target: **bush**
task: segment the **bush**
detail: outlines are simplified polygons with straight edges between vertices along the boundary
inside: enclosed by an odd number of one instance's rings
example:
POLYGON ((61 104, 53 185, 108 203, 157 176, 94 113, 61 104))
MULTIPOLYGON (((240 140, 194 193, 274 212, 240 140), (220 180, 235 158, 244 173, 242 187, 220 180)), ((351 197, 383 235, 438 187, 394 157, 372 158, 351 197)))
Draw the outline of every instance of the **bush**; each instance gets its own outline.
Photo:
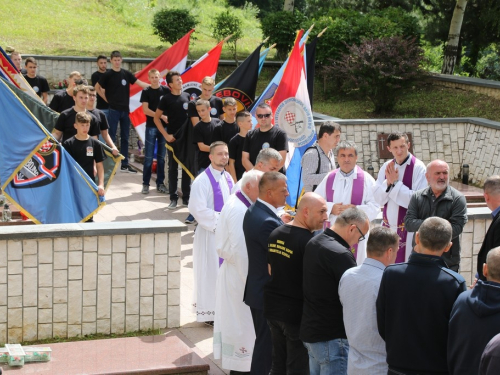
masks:
POLYGON ((302 29, 306 22, 306 17, 301 13, 297 11, 293 12, 283 11, 277 11, 279 12, 270 13, 263 18, 261 22, 261 26, 264 38, 269 37, 268 44, 269 45, 276 43, 277 58, 281 60, 286 59, 293 46, 297 30, 302 29))
POLYGON ((339 61, 335 62, 331 69, 334 75, 342 78, 342 89, 349 93, 355 91, 371 100, 374 105, 376 114, 392 111, 403 89, 414 85, 425 77, 425 73, 420 67, 423 57, 423 51, 415 40, 408 40, 397 36, 377 39, 366 39, 360 45, 347 46, 348 50, 339 61))
POLYGON ((213 37, 218 41, 219 41, 232 34, 233 35, 226 43, 232 52, 236 63, 238 63, 237 56, 237 42, 242 36, 242 20, 237 16, 233 14, 229 9, 224 12, 220 13, 215 17, 214 22, 211 27, 213 37))
POLYGON ((162 9, 154 14, 152 24, 154 31, 153 35, 158 35, 161 41, 173 44, 176 42, 192 29, 195 28, 198 23, 197 19, 189 13, 189 11, 185 9, 162 9))

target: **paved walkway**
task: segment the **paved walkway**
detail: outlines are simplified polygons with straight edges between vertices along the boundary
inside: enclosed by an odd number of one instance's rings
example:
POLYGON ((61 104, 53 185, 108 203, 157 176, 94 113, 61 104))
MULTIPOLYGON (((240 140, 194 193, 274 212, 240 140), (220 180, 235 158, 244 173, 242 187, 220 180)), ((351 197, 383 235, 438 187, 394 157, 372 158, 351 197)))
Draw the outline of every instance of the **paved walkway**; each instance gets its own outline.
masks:
MULTIPOLYGON (((152 180, 149 194, 144 196, 141 192, 142 186, 142 174, 140 170, 137 174, 123 173, 118 170, 106 195, 106 205, 94 217, 95 222, 149 220, 179 220, 183 223, 188 214, 188 207, 180 207, 175 210, 168 210, 167 207, 169 202, 168 195, 156 192, 156 182, 152 180)), ((202 323, 196 322, 195 314, 190 310, 190 305, 193 288, 192 257, 193 230, 195 225, 188 225, 188 231, 182 233, 181 239, 181 327, 177 330, 185 337, 188 344, 203 358, 211 365, 210 374, 217 375, 227 374, 230 372, 222 370, 220 360, 214 360, 212 345, 213 328, 209 327, 202 323)), ((142 165, 136 163, 131 164, 138 169, 142 169, 142 165)))

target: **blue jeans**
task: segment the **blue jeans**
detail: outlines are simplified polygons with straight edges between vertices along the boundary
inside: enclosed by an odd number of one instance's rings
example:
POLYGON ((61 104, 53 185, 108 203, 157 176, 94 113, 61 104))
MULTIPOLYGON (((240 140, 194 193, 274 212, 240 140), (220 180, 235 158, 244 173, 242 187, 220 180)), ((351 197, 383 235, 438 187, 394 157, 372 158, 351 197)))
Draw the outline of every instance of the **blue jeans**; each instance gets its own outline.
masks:
POLYGON ((310 375, 347 375, 347 366, 349 347, 347 339, 336 339, 331 341, 312 343, 304 343, 308 351, 309 357, 309 361, 310 375))
POLYGON ((128 112, 120 111, 109 108, 108 120, 109 128, 109 134, 114 143, 116 140, 116 135, 119 122, 120 124, 120 153, 126 158, 122 160, 122 166, 128 166, 128 160, 129 138, 131 124, 128 112))
POLYGON ((165 148, 166 141, 164 137, 160 132, 157 127, 146 127, 145 132, 145 156, 143 170, 143 185, 149 185, 152 172, 152 168, 155 146, 156 141, 158 145, 157 150, 157 180, 156 182, 157 186, 164 183, 165 175, 165 162, 166 146, 165 148))
POLYGON ((109 108, 105 109, 101 109, 101 113, 102 111, 105 115, 107 120, 109 116, 109 108))

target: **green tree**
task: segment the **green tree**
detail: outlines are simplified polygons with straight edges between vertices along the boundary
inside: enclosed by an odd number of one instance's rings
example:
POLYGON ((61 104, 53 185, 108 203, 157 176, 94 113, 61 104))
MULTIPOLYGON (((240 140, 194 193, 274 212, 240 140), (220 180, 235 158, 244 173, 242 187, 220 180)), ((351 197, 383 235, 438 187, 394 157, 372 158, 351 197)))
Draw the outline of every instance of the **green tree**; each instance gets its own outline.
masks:
POLYGON ((236 63, 238 64, 237 53, 237 41, 243 36, 242 29, 242 20, 238 17, 233 14, 230 10, 226 10, 215 17, 214 22, 211 27, 212 34, 215 39, 219 41, 223 39, 232 34, 232 36, 226 43, 229 47, 233 54, 236 63))
POLYGON ((152 24, 154 30, 153 34, 159 36, 161 41, 173 44, 181 38, 198 24, 197 18, 190 14, 188 10, 184 9, 162 9, 154 14, 152 24))
POLYGON ((261 22, 261 26, 264 37, 269 37, 268 44, 276 44, 277 55, 278 59, 285 60, 292 47, 295 39, 296 31, 304 27, 306 21, 306 17, 301 12, 297 11, 292 12, 286 11, 277 11, 279 12, 270 13, 263 18, 261 22))

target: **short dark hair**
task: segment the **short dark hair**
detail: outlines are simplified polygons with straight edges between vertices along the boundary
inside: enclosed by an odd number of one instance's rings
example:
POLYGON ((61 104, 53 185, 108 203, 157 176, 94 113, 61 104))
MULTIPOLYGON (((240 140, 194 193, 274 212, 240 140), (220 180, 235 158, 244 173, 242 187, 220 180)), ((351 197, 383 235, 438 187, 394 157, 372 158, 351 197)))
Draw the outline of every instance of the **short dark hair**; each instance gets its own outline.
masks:
POLYGON ((120 51, 115 50, 114 52, 113 50, 110 56, 111 59, 117 57, 123 58, 122 57, 122 56, 120 52, 120 51))
POLYGON ((485 192, 491 195, 496 195, 500 194, 500 175, 495 175, 487 178, 484 184, 484 192, 485 192))
POLYGON ((225 142, 221 141, 217 141, 213 142, 210 146, 210 150, 209 153, 212 154, 214 149, 219 146, 226 146, 227 148, 227 144, 225 142))
POLYGON ((36 65, 37 65, 37 62, 35 58, 33 57, 27 57, 25 60, 25 66, 29 65, 28 64, 28 63, 32 63, 36 65))
POLYGON ((73 88, 73 96, 77 97, 76 96, 78 92, 84 92, 85 94, 89 94, 90 90, 89 90, 88 86, 84 85, 78 85, 73 88))
POLYGON ((278 180, 285 180, 286 182, 286 176, 283 174, 279 172, 274 171, 272 172, 266 172, 263 174, 261 179, 259 183, 259 193, 263 193, 270 185, 274 185, 278 180))
POLYGON ((83 112, 77 112, 75 116, 75 123, 90 123, 91 121, 91 115, 87 113, 82 111, 83 112))
POLYGON ((421 244, 425 249, 436 252, 443 250, 450 242, 452 238, 452 228, 450 223, 446 220, 442 218, 436 217, 430 217, 425 220, 421 225, 418 231, 421 244))
POLYGON ((399 238, 398 234, 389 228, 381 226, 374 226, 370 231, 367 243, 367 254, 372 256, 379 257, 383 255, 390 247, 397 249, 399 238))
POLYGON ((236 114, 236 122, 242 121, 243 118, 249 117, 252 115, 247 111, 241 111, 236 114))
POLYGON ((259 109, 257 108, 264 109, 268 109, 272 111, 272 109, 270 105, 264 102, 262 103, 261 103, 255 108, 259 109))
POLYGON ((100 59, 105 59, 107 62, 107 57, 101 54, 101 55, 98 56, 96 60, 97 61, 102 60, 100 59))
POLYGON ((337 129, 340 133, 341 131, 341 125, 332 121, 327 121, 323 123, 322 123, 319 130, 318 135, 318 139, 321 139, 325 133, 329 135, 333 134, 337 129))
POLYGON ((173 78, 174 76, 178 76, 182 75, 177 71, 173 70, 171 70, 166 74, 166 78, 167 85, 172 83, 173 82, 173 78))
POLYGON ((406 139, 405 140, 405 143, 408 143, 409 141, 408 135, 406 133, 402 132, 394 132, 390 134, 389 135, 387 139, 387 145, 390 146, 391 141, 396 141, 402 138, 406 139))

